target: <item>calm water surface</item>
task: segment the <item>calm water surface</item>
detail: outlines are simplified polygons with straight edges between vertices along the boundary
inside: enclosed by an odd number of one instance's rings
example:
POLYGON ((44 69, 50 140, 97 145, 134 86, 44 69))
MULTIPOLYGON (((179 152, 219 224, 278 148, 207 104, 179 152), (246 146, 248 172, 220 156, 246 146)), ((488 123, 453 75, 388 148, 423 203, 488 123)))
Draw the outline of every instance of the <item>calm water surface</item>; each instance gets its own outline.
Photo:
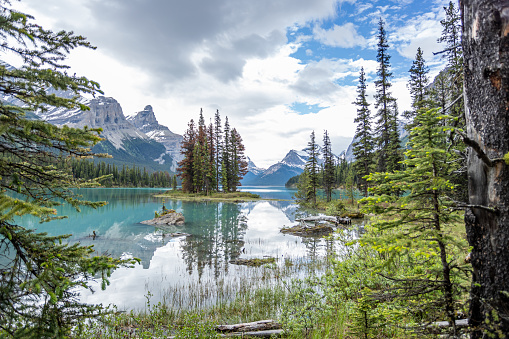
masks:
MULTIPOLYGON (((192 304, 185 295, 189 291, 211 291, 210 301, 216 300, 218 289, 224 294, 234 294, 235 290, 229 288, 266 279, 274 279, 266 271, 275 269, 264 267, 257 268, 235 265, 229 262, 234 259, 270 256, 278 258, 276 267, 284 267, 288 259, 297 262, 309 261, 325 255, 332 245, 322 239, 306 239, 280 233, 282 227, 295 222, 297 207, 292 201, 261 201, 236 204, 228 203, 165 201, 166 207, 184 213, 186 223, 183 227, 170 226, 162 230, 139 222, 155 217, 153 212, 161 209, 163 199, 152 197, 162 189, 82 189, 78 191, 87 200, 109 201, 107 206, 97 209, 84 208, 80 214, 65 206, 59 209, 59 215, 69 215, 68 219, 41 224, 29 218, 22 219, 24 225, 52 235, 72 234, 70 241, 79 242, 83 245, 93 245, 96 252, 118 257, 133 256, 141 259, 141 263, 132 269, 118 269, 111 276, 111 285, 103 292, 98 284, 95 293, 84 291, 81 300, 92 303, 115 304, 122 309, 139 309, 144 307, 149 293, 152 303, 160 301, 174 303, 179 298, 178 305, 192 304), (191 236, 171 237, 171 232, 185 232, 191 236), (97 235, 95 239, 91 236, 94 230, 97 235)), ((291 199, 294 192, 283 187, 246 187, 242 189, 258 194, 267 199, 291 199)))

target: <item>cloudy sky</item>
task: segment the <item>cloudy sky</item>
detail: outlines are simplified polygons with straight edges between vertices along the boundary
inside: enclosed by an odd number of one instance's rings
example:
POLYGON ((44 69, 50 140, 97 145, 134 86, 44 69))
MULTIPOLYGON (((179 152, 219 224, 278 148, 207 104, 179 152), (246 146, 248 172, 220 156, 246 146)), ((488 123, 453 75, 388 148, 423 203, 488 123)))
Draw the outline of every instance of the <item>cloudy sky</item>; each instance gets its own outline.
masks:
POLYGON ((376 32, 379 19, 385 19, 393 65, 393 94, 398 100, 400 112, 410 107, 410 100, 406 85, 409 69, 420 45, 433 77, 443 65, 443 61, 431 54, 442 49, 437 40, 441 33, 440 21, 444 15, 445 0, 376 0, 372 1, 338 0, 64 0, 22 0, 16 7, 35 16, 36 21, 47 28, 71 30, 88 38, 98 49, 73 51, 68 61, 72 71, 100 82, 103 91, 120 102, 125 115, 132 115, 149 104, 153 106, 157 119, 176 133, 183 134, 191 117, 197 120, 201 107, 207 119, 212 117, 218 108, 222 117, 228 116, 231 125, 237 128, 244 140, 247 155, 260 167, 266 167, 282 159, 289 149, 304 149, 313 129, 321 142, 324 129, 331 134, 334 152, 338 154, 348 146, 354 134, 356 109, 353 104, 360 66, 365 67, 371 103, 376 75, 376 32))

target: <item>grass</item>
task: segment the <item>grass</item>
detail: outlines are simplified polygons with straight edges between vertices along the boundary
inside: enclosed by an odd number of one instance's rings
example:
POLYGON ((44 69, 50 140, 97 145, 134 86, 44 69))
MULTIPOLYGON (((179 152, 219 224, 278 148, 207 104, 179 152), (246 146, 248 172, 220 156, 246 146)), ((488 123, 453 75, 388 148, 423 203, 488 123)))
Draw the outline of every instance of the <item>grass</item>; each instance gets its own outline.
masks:
POLYGON ((236 279, 227 279, 220 275, 215 282, 203 283, 185 283, 169 287, 165 291, 165 296, 162 302, 152 305, 151 300, 152 294, 148 292, 145 309, 126 312, 119 312, 114 308, 109 310, 114 313, 101 316, 96 320, 85 325, 81 333, 76 333, 74 338, 96 338, 100 339, 111 338, 161 338, 176 334, 178 338, 215 338, 214 324, 230 324, 268 319, 278 319, 287 300, 289 291, 285 287, 285 282, 297 276, 314 274, 325 271, 328 264, 327 258, 313 261, 309 261, 304 258, 286 259, 278 265, 274 258, 266 258, 267 262, 258 267, 240 266, 240 273, 236 279), (189 336, 184 335, 189 331, 194 333, 189 336), (200 331, 204 336, 197 336, 200 331))

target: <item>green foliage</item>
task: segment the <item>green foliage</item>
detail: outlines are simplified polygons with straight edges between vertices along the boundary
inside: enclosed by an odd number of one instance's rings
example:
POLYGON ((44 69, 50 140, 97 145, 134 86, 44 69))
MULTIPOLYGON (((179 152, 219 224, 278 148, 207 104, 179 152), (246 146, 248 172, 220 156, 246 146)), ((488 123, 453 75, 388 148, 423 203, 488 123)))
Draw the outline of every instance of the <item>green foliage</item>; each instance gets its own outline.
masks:
POLYGON ((411 133, 410 148, 406 153, 405 170, 392 173, 373 173, 368 179, 374 183, 372 190, 373 195, 362 200, 366 205, 366 211, 384 216, 372 224, 373 232, 360 240, 360 244, 373 247, 385 260, 384 265, 399 265, 402 260, 409 263, 413 269, 405 271, 403 275, 390 274, 386 277, 395 281, 395 286, 391 289, 378 292, 378 300, 405 300, 409 310, 414 317, 422 317, 424 321, 433 321, 440 317, 446 317, 450 322, 454 322, 458 310, 462 308, 461 299, 464 288, 463 284, 468 276, 468 269, 463 263, 460 255, 466 246, 465 242, 451 236, 451 226, 458 222, 460 216, 455 210, 455 202, 450 199, 451 193, 455 191, 455 186, 449 179, 450 171, 454 169, 454 155, 446 150, 447 133, 450 129, 444 122, 451 121, 450 117, 438 114, 436 110, 431 110, 416 116, 416 124, 411 133), (397 196, 387 193, 396 190, 407 193, 402 196, 397 196))
POLYGON ((367 98, 366 90, 367 88, 364 70, 365 69, 361 68, 357 90, 358 95, 356 100, 353 104, 357 105, 357 116, 354 121, 357 125, 356 132, 354 138, 357 141, 353 143, 353 154, 356 160, 353 165, 360 178, 358 183, 365 197, 368 193, 368 185, 364 177, 371 173, 374 165, 373 157, 374 145, 374 141, 372 136, 371 119, 371 115, 367 98))
POLYGON ((221 131, 219 112, 217 112, 215 117, 216 125, 210 124, 207 129, 205 125, 202 111, 201 112, 197 131, 193 120, 190 121, 188 130, 186 131, 182 145, 181 152, 184 156, 177 169, 178 174, 182 181, 182 188, 184 192, 195 193, 204 191, 208 194, 219 190, 219 183, 221 183, 224 192, 235 192, 240 185, 240 181, 247 172, 247 163, 245 155, 245 148, 242 142, 242 138, 235 128, 231 129, 227 117, 225 120, 224 131, 221 131), (224 140, 219 140, 222 133, 224 136, 224 140))
POLYGON ((344 213, 346 209, 344 201, 342 200, 336 199, 338 200, 333 200, 328 203, 326 207, 326 214, 330 216, 340 216, 344 213))
POLYGON ((283 327, 296 333, 304 334, 307 338, 311 331, 319 324, 320 320, 330 309, 323 307, 322 296, 317 292, 315 287, 316 283, 311 280, 304 281, 297 279, 290 282, 284 282, 286 288, 288 292, 286 306, 283 310, 281 316, 281 320, 283 327))
POLYGON ((25 111, 45 110, 50 106, 68 109, 89 109, 75 100, 80 93, 99 93, 98 84, 83 77, 68 77, 64 71, 68 67, 60 63, 69 51, 79 46, 92 47, 84 38, 65 31, 55 33, 44 29, 32 21, 32 17, 11 9, 8 1, 0 1, 0 33, 4 50, 18 55, 24 62, 24 66, 18 69, 9 68, 5 65, 0 65, 0 90, 16 99, 23 108, 10 105, 5 102, 0 103, 0 254, 0 320, 0 337, 29 337, 38 338, 61 337, 69 335, 71 328, 86 318, 100 315, 103 311, 101 306, 83 304, 78 301, 77 294, 80 288, 91 289, 90 280, 95 278, 102 282, 103 289, 108 285, 111 272, 120 265, 129 266, 136 260, 119 260, 104 256, 94 256, 93 248, 67 243, 68 235, 52 237, 26 228, 19 224, 23 220, 17 217, 31 215, 40 218, 41 222, 62 217, 56 215, 55 207, 65 202, 78 210, 82 206, 101 207, 105 202, 89 202, 80 200, 68 187, 81 187, 96 183, 75 179, 69 172, 59 167, 66 160, 93 156, 89 149, 100 140, 100 129, 76 129, 65 126, 60 128, 42 121, 25 119, 25 111), (76 96, 63 98, 47 92, 48 88, 73 92, 76 96))
POLYGON ((402 158, 399 150, 400 146, 399 135, 397 129, 397 118, 398 114, 396 101, 390 92, 392 73, 390 70, 391 65, 390 60, 391 57, 388 52, 389 45, 387 41, 387 35, 384 26, 384 22, 380 18, 377 38, 378 40, 377 60, 378 64, 377 73, 378 78, 375 82, 376 91, 375 98, 376 101, 375 106, 377 109, 376 117, 377 117, 375 133, 376 137, 378 163, 377 164, 377 171, 382 172, 388 171, 391 172, 400 169, 400 162, 402 158))
POLYGON ((94 162, 87 159, 72 159, 71 161, 61 163, 58 167, 64 169, 69 168, 72 172, 73 177, 77 179, 92 180, 90 179, 101 178, 100 185, 107 187, 170 187, 173 181, 176 187, 176 177, 171 175, 167 172, 153 172, 149 173, 146 169, 134 166, 131 167, 123 165, 121 171, 117 166, 101 162, 94 162))

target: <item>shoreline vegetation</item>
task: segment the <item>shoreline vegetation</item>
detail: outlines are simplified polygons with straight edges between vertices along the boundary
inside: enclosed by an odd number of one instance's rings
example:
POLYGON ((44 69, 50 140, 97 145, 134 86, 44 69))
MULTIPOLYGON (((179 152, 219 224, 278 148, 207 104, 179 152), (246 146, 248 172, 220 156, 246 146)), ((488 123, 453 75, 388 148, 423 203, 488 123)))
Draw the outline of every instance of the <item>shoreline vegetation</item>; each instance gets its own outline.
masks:
POLYGON ((188 193, 181 190, 170 190, 160 194, 153 195, 156 197, 176 200, 205 202, 209 201, 220 202, 224 202, 239 203, 253 201, 288 201, 284 199, 272 199, 262 198, 257 194, 252 193, 248 192, 217 192, 206 194, 202 192, 200 193, 188 193))

